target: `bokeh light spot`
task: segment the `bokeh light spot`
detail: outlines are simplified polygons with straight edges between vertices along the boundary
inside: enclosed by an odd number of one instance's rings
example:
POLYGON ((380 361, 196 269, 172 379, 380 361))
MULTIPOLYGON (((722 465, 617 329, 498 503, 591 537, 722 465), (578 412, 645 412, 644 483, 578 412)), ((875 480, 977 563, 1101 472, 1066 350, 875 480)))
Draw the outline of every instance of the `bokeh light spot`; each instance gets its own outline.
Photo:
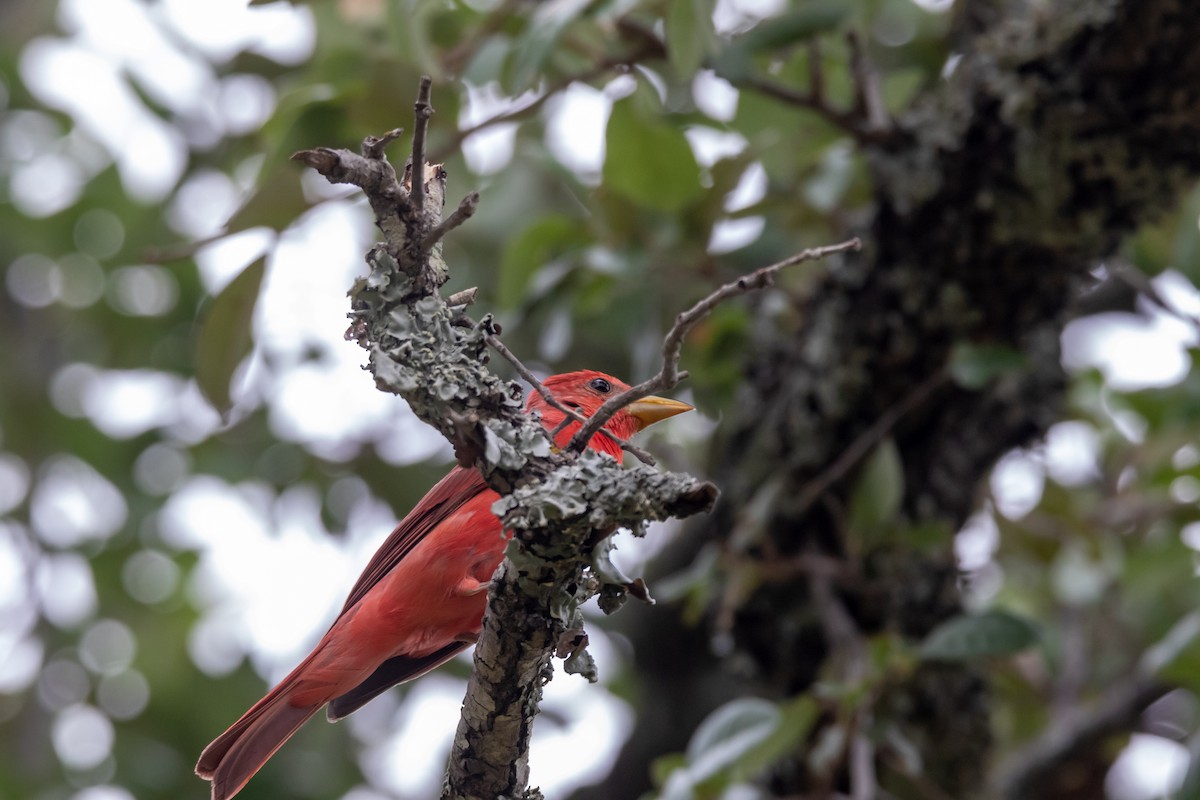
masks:
POLYGON ((147 604, 160 603, 173 595, 178 585, 180 577, 180 569, 174 561, 162 552, 146 549, 133 554, 126 562, 122 570, 122 578, 124 586, 129 595, 140 602, 147 604))
POLYGON ((139 265, 119 268, 110 275, 108 302, 118 312, 132 316, 161 316, 174 308, 179 292, 177 280, 165 268, 149 265, 139 265))
POLYGON ((31 637, 22 637, 14 641, 4 636, 0 636, 0 694, 16 694, 28 687, 39 675, 44 653, 43 645, 38 639, 31 637))
POLYGON ((146 678, 137 670, 130 670, 115 675, 111 675, 102 679, 96 690, 97 701, 103 710, 112 718, 123 721, 132 719, 142 713, 149 701, 150 689, 146 678))
POLYGON ((134 465, 133 474, 134 479, 140 489, 148 494, 159 496, 165 495, 177 488, 190 471, 190 460, 186 452, 175 446, 159 442, 151 445, 139 455, 134 465))
POLYGON ((83 557, 74 553, 46 554, 38 565, 35 577, 35 583, 40 599, 43 616, 50 622, 62 628, 73 627, 92 615, 97 607, 97 596, 91 567, 83 557))
POLYGON ((57 711, 82 703, 87 699, 91 684, 86 670, 77 662, 69 658, 59 657, 47 664, 38 678, 37 692, 39 700, 46 709, 57 711))
POLYGON ((52 740, 59 759, 65 766, 80 770, 90 769, 100 764, 110 753, 114 737, 113 727, 109 719, 96 708, 84 705, 77 705, 63 710, 55 720, 52 730, 52 740))
POLYGON ((106 209, 99 208, 89 210, 80 216, 75 225, 73 233, 74 242, 80 251, 99 259, 109 258, 117 254, 123 245, 125 237, 125 227, 117 215, 106 209))
POLYGON ((123 623, 112 619, 101 619, 92 624, 83 635, 80 644, 80 659, 88 669, 97 674, 111 676, 125 671, 131 664, 136 651, 136 640, 131 629, 123 623))
POLYGON ((57 300, 62 288, 62 275, 57 264, 51 259, 38 253, 29 253, 19 257, 10 264, 5 275, 6 286, 11 297, 21 305, 32 308, 44 308, 57 300))
MULTIPOLYGON (((24 461, 12 453, 0 453, 0 515, 8 513, 18 506, 25 498, 28 491, 30 479, 29 470, 24 461)), ((0 567, 0 578, 4 573, 0 567)), ((5 582, 0 579, 0 586, 5 582)))
POLYGON ((76 546, 90 539, 104 539, 116 532, 126 521, 127 507, 123 497, 117 488, 88 464, 72 456, 56 456, 49 460, 35 489, 31 505, 31 517, 35 531, 44 542, 56 547, 67 548, 76 546))

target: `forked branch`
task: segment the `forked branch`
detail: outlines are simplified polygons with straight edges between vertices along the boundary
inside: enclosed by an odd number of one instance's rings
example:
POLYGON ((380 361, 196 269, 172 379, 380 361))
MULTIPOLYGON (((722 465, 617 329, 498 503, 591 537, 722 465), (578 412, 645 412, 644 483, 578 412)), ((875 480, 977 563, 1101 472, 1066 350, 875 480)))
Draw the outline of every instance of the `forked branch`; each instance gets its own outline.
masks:
MULTIPOLYGON (((479 195, 470 193, 446 219, 441 219, 445 171, 426 169, 424 151, 430 115, 430 81, 425 78, 415 105, 411 168, 401 181, 383 154, 400 130, 365 139, 360 153, 321 147, 294 155, 334 182, 354 183, 366 193, 385 241, 367 253, 370 274, 352 289, 351 336, 370 352, 370 369, 379 388, 404 396, 419 418, 435 427, 453 443, 460 464, 476 467, 502 498, 494 508, 512 537, 505 561, 493 577, 471 679, 448 771, 446 798, 526 796, 529 739, 545 673, 565 631, 582 629, 579 605, 597 591, 596 580, 583 580, 594 543, 618 526, 640 529, 646 520, 693 514, 709 509, 717 496, 713 485, 684 475, 659 472, 643 464, 627 468, 582 446, 619 408, 657 390, 670 388, 686 375, 677 368, 684 338, 694 325, 725 299, 770 285, 776 272, 787 266, 859 247, 858 240, 808 251, 723 286, 680 315, 663 342, 663 367, 657 376, 605 404, 599 415, 586 420, 561 405, 498 338, 499 329, 487 315, 478 323, 465 314, 476 295, 471 289, 444 299, 439 292, 448 275, 436 244, 475 212, 479 195), (488 346, 503 355, 536 390, 583 428, 565 453, 550 447, 546 430, 523 413, 519 387, 492 376, 485 366, 488 346)), ((623 447, 648 462, 650 456, 625 442, 623 447)))

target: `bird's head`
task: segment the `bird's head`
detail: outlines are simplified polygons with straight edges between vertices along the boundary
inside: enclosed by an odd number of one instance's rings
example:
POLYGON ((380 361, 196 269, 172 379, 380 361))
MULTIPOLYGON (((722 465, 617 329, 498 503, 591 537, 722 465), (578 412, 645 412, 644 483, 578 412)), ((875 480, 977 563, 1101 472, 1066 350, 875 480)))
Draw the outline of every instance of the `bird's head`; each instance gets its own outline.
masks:
MULTIPOLYGON (((551 376, 542 383, 560 403, 586 417, 592 416, 605 401, 629 388, 627 384, 609 375, 595 371, 586 370, 551 376)), ((690 405, 674 400, 651 396, 634 402, 617 413, 604 425, 603 429, 622 439, 627 439, 639 431, 656 422, 692 409, 690 405)), ((548 404, 537 391, 532 391, 527 402, 527 410, 539 412, 545 427, 552 429, 562 422, 565 414, 548 404)), ((601 435, 593 438, 591 446, 619 458, 621 449, 609 438, 601 435)), ((565 428, 556 439, 557 444, 564 447, 579 427, 578 423, 573 423, 565 428)))

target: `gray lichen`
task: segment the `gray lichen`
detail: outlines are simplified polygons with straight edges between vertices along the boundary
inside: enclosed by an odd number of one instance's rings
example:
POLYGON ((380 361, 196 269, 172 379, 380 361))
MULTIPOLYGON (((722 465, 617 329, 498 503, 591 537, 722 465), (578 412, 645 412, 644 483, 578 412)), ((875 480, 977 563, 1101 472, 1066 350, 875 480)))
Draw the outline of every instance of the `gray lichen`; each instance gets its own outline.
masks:
MULTIPOLYGON (((594 678, 595 668, 586 652, 579 605, 607 585, 588 570, 591 547, 619 526, 641 529, 645 520, 687 515, 710 509, 717 490, 688 476, 657 472, 644 466, 626 470, 614 459, 587 450, 575 457, 558 451, 539 422, 524 413, 520 386, 498 378, 487 369, 486 337, 496 330, 489 316, 473 323, 447 304, 437 291, 448 275, 437 239, 450 227, 440 224, 445 172, 431 169, 420 209, 382 156, 382 146, 394 133, 364 142, 363 155, 324 148, 295 155, 333 181, 357 184, 366 192, 386 240, 366 254, 370 273, 351 289, 350 333, 369 353, 368 367, 379 388, 403 396, 419 418, 438 429, 454 446, 460 465, 477 467, 489 485, 503 495, 494 508, 513 535, 504 562, 493 579, 471 679, 449 769, 445 798, 484 798, 534 796, 527 792, 529 735, 544 681, 553 673, 548 663, 557 648, 569 659, 569 668, 594 678)), ((473 195, 459 205, 464 219, 473 209, 473 195)), ((417 107, 428 103, 426 83, 417 107)))

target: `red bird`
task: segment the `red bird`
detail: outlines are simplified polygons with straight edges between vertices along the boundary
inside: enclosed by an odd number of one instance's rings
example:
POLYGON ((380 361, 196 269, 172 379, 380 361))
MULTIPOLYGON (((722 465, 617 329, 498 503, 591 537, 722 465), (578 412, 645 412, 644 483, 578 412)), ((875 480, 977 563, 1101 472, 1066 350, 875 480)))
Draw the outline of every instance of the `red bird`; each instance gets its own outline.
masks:
MULTIPOLYGON (((231 799, 297 729, 326 703, 331 722, 346 716, 389 688, 427 673, 478 640, 490 578, 500 563, 509 537, 490 508, 500 495, 487 487, 477 469, 454 468, 422 498, 380 547, 354 585, 339 616, 311 653, 283 680, 204 750, 196 766, 197 775, 212 782, 212 800, 231 799)), ((648 396, 614 415, 588 445, 619 460, 623 455, 617 442, 604 431, 625 440, 650 424, 692 408, 682 402, 648 396)), ((558 401, 588 417, 609 397, 628 388, 623 382, 598 372, 583 371, 551 376, 544 384, 558 401)), ((534 391, 527 400, 526 411, 539 413, 544 427, 554 429, 566 416, 534 391)), ((555 439, 564 447, 580 424, 572 422, 555 439)))

